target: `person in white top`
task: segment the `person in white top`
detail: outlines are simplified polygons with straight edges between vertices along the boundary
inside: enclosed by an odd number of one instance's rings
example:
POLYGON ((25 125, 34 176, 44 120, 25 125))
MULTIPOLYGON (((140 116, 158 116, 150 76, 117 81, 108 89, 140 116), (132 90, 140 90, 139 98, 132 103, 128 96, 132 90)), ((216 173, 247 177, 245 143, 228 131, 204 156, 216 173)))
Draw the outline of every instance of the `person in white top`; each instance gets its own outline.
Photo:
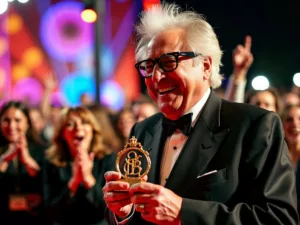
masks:
POLYGON ((137 27, 136 69, 145 80, 149 95, 159 108, 160 112, 134 125, 131 131, 130 137, 135 136, 149 153, 151 160, 151 168, 145 181, 130 186, 128 182, 120 181, 121 173, 109 170, 105 175, 106 183, 103 189, 104 199, 107 205, 106 217, 109 224, 149 225, 154 224, 188 225, 249 224, 285 224, 294 225, 298 224, 298 219, 295 186, 295 176, 284 138, 280 119, 277 114, 251 105, 226 101, 218 97, 213 90, 221 85, 222 77, 219 73, 222 53, 216 34, 203 16, 193 11, 184 11, 175 4, 165 4, 154 7, 143 13, 137 27))

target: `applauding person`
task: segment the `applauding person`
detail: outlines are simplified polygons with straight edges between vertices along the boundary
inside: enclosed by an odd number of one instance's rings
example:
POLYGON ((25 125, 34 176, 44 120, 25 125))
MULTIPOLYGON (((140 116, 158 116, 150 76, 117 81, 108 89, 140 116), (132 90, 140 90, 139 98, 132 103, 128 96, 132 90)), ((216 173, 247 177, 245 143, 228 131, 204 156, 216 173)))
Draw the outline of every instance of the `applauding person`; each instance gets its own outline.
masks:
POLYGON ((38 141, 37 137, 32 128, 27 108, 22 102, 14 101, 10 101, 3 105, 0 112, 0 123, 1 127, 0 132, 0 191, 0 224, 9 225, 16 224, 20 225, 27 224, 33 225, 38 224, 45 224, 44 217, 42 199, 42 174, 41 170, 43 163, 45 147, 38 141))
POLYGON ((103 144, 102 132, 96 119, 90 111, 83 107, 69 108, 62 116, 59 126, 55 128, 55 133, 53 145, 47 151, 47 160, 45 172, 45 195, 49 220, 56 224, 60 224, 64 225, 69 224, 103 224, 105 203, 103 199, 102 188, 105 182, 104 177, 104 173, 108 170, 114 169, 114 156, 111 150, 103 144))

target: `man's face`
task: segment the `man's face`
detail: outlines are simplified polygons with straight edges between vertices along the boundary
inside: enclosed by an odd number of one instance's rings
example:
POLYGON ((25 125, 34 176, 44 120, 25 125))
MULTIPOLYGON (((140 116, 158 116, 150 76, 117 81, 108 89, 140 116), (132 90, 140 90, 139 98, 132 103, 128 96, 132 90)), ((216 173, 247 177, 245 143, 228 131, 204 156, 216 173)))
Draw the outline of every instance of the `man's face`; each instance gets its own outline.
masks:
MULTIPOLYGON (((198 63, 195 63, 192 58, 179 56, 178 68, 170 72, 163 72, 156 63, 152 77, 145 78, 145 82, 150 96, 157 104, 162 113, 167 117, 171 119, 177 119, 182 115, 193 107, 201 98, 210 86, 209 79, 211 68, 211 57, 206 57, 198 56, 198 63)), ((172 29, 162 33, 153 39, 150 44, 149 53, 149 58, 154 59, 164 54, 172 52, 178 52, 191 51, 185 43, 186 35, 182 29, 172 29)))

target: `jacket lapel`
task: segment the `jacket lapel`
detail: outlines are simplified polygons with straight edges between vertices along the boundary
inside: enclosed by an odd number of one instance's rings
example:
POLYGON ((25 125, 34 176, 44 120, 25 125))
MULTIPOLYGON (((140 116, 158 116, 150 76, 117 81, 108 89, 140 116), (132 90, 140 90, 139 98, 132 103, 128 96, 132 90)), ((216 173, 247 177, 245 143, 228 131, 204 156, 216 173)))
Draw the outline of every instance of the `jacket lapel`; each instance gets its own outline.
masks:
POLYGON ((150 172, 149 170, 148 177, 148 181, 152 183, 158 184, 159 182, 160 161, 161 157, 161 151, 163 139, 162 120, 161 118, 155 126, 154 124, 153 134, 149 133, 151 132, 146 132, 145 141, 145 146, 149 146, 149 149, 144 148, 150 153, 151 165, 150 172))
POLYGON ((193 184, 197 177, 199 175, 203 172, 217 151, 229 131, 229 129, 220 130, 220 119, 221 99, 215 95, 213 91, 210 96, 200 115, 192 133, 189 137, 184 147, 173 168, 165 186, 181 196, 185 194, 193 184))

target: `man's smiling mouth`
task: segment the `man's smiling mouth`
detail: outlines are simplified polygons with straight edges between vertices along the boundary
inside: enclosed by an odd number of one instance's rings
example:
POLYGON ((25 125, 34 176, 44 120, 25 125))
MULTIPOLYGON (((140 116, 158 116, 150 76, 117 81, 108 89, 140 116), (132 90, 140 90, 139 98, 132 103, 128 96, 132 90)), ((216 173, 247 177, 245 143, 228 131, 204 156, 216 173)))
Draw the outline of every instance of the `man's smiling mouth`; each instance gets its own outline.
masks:
POLYGON ((171 92, 176 89, 176 86, 172 86, 174 87, 162 88, 164 89, 158 89, 158 93, 161 95, 163 95, 171 92))

